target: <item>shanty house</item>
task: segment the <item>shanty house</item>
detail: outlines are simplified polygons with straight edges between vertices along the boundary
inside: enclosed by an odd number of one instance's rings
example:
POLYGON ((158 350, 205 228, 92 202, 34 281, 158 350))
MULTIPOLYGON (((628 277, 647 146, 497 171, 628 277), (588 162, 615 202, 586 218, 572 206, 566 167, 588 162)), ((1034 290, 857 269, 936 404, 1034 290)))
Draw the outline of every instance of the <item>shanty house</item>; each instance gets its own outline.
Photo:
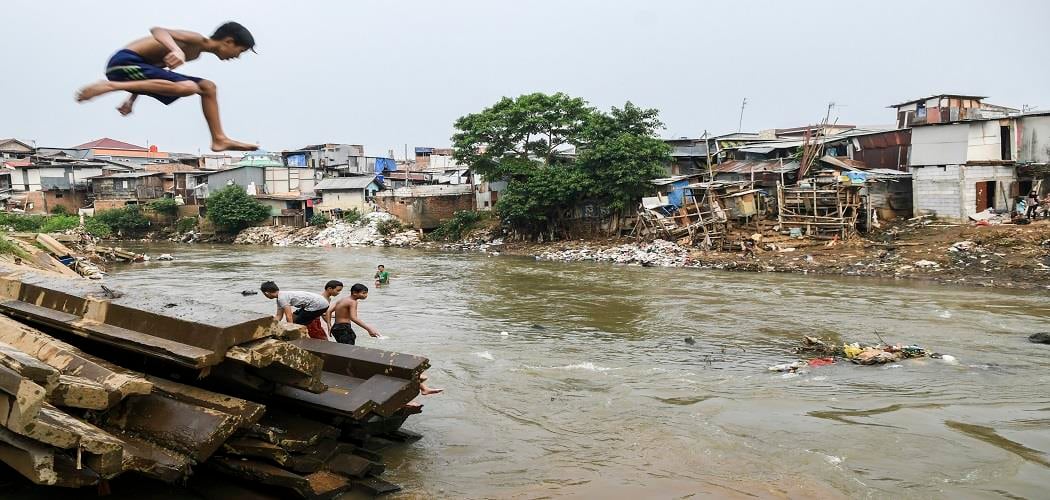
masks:
POLYGON ((377 204, 384 210, 415 227, 423 229, 432 229, 458 211, 473 210, 476 202, 472 186, 467 183, 457 185, 425 185, 405 187, 379 192, 376 196, 377 204))
POLYGON ((371 205, 375 196, 382 188, 382 184, 376 176, 357 176, 353 177, 340 177, 324 179, 314 185, 314 192, 321 197, 320 209, 325 211, 334 210, 349 210, 356 209, 363 212, 371 211, 371 205))
POLYGON ((94 207, 96 211, 100 211, 123 207, 127 205, 142 204, 164 197, 164 174, 160 172, 138 172, 125 172, 93 177, 90 179, 94 198, 94 207))
POLYGON ((913 180, 913 206, 918 213, 929 213, 948 220, 960 221, 989 208, 1007 212, 1011 206, 1011 198, 1017 191, 1015 130, 1011 118, 970 120, 957 122, 921 125, 912 127, 910 167, 913 180))

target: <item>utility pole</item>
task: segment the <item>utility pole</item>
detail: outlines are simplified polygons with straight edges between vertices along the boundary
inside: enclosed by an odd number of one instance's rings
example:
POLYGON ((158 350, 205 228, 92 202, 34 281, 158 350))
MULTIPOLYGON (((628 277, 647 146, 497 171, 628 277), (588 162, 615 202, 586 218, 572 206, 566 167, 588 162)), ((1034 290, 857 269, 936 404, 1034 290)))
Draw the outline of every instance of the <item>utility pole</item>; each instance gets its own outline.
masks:
POLYGON ((741 105, 739 118, 738 125, 738 133, 741 132, 742 128, 742 121, 744 113, 744 110, 746 106, 747 102, 747 98, 745 97, 742 101, 741 105))

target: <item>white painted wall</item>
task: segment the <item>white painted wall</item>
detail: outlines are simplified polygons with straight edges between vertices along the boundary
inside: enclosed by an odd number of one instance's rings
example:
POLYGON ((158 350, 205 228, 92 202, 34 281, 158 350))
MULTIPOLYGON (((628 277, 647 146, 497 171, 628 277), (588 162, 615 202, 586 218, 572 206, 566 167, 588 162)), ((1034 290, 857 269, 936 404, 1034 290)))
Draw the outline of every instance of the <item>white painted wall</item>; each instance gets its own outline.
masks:
POLYGON ((1050 115, 1046 116, 1029 116, 1018 119, 1015 123, 1020 131, 1021 143, 1018 155, 1018 161, 1022 163, 1050 163, 1050 115))
POLYGON ((998 121, 969 122, 967 152, 966 161, 994 161, 1001 160, 1001 134, 1000 125, 998 121))
POLYGON ((967 151, 969 132, 969 124, 962 124, 922 126, 912 128, 912 142, 909 165, 914 166, 964 164, 967 160, 967 151))
POLYGON ((995 208, 999 210, 1009 210, 1011 186, 1017 180, 1015 168, 1011 166, 981 166, 947 165, 943 168, 935 166, 917 167, 910 168, 913 178, 913 206, 916 213, 931 213, 940 218, 952 221, 963 221, 976 212, 976 190, 978 182, 996 181, 995 200, 995 208))

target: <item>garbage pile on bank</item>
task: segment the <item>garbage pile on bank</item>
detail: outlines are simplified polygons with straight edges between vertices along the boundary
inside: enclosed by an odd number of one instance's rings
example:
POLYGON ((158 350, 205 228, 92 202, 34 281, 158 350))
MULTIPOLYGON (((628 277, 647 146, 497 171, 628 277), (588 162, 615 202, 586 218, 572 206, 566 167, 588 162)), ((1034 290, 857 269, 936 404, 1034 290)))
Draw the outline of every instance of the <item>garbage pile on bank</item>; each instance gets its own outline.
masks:
POLYGON ((420 243, 420 237, 417 231, 410 229, 401 231, 388 235, 380 234, 379 225, 384 222, 397 220, 395 216, 384 212, 373 212, 364 215, 358 223, 350 224, 338 221, 331 224, 312 239, 307 246, 334 246, 338 247, 359 246, 414 246, 420 243))
POLYGON ((792 373, 802 371, 806 368, 824 366, 836 363, 840 360, 848 361, 859 365, 878 365, 898 362, 906 359, 923 358, 939 359, 947 364, 957 364, 956 359, 950 355, 932 352, 923 347, 917 345, 887 344, 881 341, 877 344, 845 343, 839 345, 826 342, 814 337, 804 336, 800 346, 796 348, 796 353, 815 356, 807 360, 802 360, 770 366, 767 370, 775 372, 788 372, 792 373))
POLYGON ((309 226, 301 229, 289 226, 277 226, 255 227, 243 230, 234 241, 235 244, 312 247, 327 246, 343 247, 360 246, 398 246, 402 247, 415 246, 422 243, 418 232, 410 228, 388 235, 380 234, 379 225, 387 221, 396 220, 396 216, 383 212, 372 212, 364 215, 360 221, 351 224, 340 221, 331 222, 325 227, 309 226))
POLYGON ((650 243, 646 242, 641 243, 620 245, 608 248, 593 248, 589 246, 545 252, 537 256, 537 259, 565 262, 580 262, 585 261, 660 267, 684 267, 693 265, 689 257, 689 249, 668 241, 658 239, 650 243))

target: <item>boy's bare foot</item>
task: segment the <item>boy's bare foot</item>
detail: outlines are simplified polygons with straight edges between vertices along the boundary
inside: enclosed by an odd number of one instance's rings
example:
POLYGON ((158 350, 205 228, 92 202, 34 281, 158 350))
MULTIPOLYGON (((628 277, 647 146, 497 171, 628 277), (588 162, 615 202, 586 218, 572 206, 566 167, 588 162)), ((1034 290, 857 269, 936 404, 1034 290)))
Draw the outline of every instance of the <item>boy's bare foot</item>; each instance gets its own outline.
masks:
POLYGON ((257 145, 250 144, 232 140, 227 138, 213 140, 211 147, 212 151, 218 152, 223 151, 254 151, 258 149, 257 145))
POLYGON ((83 102, 113 90, 112 87, 108 81, 100 81, 82 88, 76 93, 76 100, 79 102, 83 102))
POLYGON ((420 394, 425 396, 438 394, 442 393, 445 389, 435 388, 428 388, 430 387, 425 388, 421 386, 420 390, 420 394))
POLYGON ((123 116, 127 116, 132 113, 134 101, 130 99, 120 105, 117 109, 119 113, 123 116))

